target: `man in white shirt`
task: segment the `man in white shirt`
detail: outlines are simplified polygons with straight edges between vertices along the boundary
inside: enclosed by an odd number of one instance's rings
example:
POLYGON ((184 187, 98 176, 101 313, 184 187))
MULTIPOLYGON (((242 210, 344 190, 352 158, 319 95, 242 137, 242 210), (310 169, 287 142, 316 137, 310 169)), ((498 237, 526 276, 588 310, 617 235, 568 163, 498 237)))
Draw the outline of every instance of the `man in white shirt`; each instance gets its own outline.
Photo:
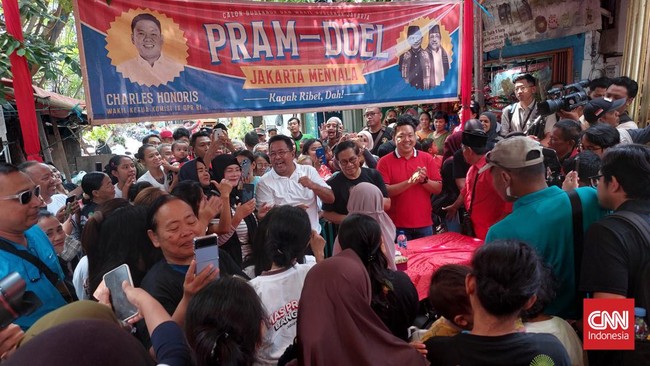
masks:
MULTIPOLYGON (((517 103, 507 106, 503 109, 501 119, 501 127, 500 134, 505 137, 512 132, 523 132, 525 133, 539 115, 535 98, 537 80, 531 74, 523 74, 518 76, 513 80, 515 93, 518 101, 517 103)), ((546 117, 546 122, 544 130, 545 134, 545 139, 549 137, 556 121, 556 116, 552 114, 546 117)))
POLYGON ((152 86, 158 86, 173 80, 184 69, 184 65, 171 58, 166 56, 162 53, 162 49, 164 41, 159 20, 152 15, 147 13, 142 13, 133 18, 131 25, 132 34, 131 41, 138 51, 139 56, 121 63, 115 67, 125 77, 138 84, 152 86))
POLYGON ((294 162, 295 154, 295 143, 290 137, 282 135, 275 135, 269 141, 269 156, 271 160, 272 170, 260 178, 256 191, 256 199, 260 213, 269 211, 261 208, 268 208, 275 205, 288 205, 304 207, 310 219, 311 228, 319 234, 321 230, 319 222, 317 198, 321 199, 324 203, 333 203, 335 199, 334 193, 313 167, 304 165, 299 165, 294 162))
POLYGON ((35 161, 28 161, 21 164, 19 168, 23 173, 27 174, 32 181, 37 185, 40 185, 41 189, 40 193, 44 203, 47 205, 47 210, 53 214, 56 215, 61 208, 65 206, 66 196, 62 194, 56 194, 56 181, 52 172, 48 165, 35 161))

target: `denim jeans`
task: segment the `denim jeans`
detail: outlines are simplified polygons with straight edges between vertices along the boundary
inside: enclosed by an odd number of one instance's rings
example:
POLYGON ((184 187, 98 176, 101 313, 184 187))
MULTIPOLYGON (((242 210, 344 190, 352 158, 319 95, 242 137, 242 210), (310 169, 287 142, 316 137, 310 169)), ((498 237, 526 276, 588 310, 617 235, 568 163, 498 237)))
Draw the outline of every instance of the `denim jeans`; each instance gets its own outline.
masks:
POLYGON ((403 231, 407 239, 407 240, 411 240, 420 238, 433 235, 433 231, 432 226, 425 226, 427 227, 415 228, 397 228, 397 233, 399 233, 399 231, 403 231))

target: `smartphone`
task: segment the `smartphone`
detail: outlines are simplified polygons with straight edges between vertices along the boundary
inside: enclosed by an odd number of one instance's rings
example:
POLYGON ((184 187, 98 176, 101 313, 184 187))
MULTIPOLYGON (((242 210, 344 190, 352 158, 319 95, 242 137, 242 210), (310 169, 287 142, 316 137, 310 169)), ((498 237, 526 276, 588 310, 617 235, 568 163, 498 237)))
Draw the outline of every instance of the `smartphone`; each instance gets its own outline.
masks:
POLYGON ((244 159, 241 163, 242 178, 246 178, 248 177, 250 173, 251 161, 248 159, 244 159))
POLYGON ((243 184, 241 195, 241 203, 245 203, 249 201, 254 198, 254 190, 255 186, 252 184, 243 184))
POLYGON ((123 264, 106 273, 103 277, 105 284, 110 291, 111 304, 116 315, 121 320, 126 321, 134 317, 138 314, 138 310, 134 305, 129 302, 123 289, 121 284, 125 281, 128 281, 133 287, 133 283, 128 264, 123 264))
POLYGON ((218 238, 217 234, 210 234, 212 235, 203 236, 194 238, 194 247, 196 263, 196 274, 198 274, 210 264, 212 264, 214 268, 219 268, 219 257, 218 238))
POLYGON ((71 196, 67 197, 65 202, 66 204, 66 206, 75 202, 76 200, 76 196, 72 195, 74 196, 71 196))
POLYGON ((320 159, 321 164, 323 165, 327 165, 327 161, 325 151, 323 147, 320 147, 315 150, 316 155, 318 159, 320 159))
POLYGON ((218 138, 222 136, 223 134, 224 133, 222 128, 216 128, 214 132, 215 136, 215 138, 218 138))
POLYGON ((101 172, 103 169, 102 163, 100 162, 95 162, 95 171, 101 172))

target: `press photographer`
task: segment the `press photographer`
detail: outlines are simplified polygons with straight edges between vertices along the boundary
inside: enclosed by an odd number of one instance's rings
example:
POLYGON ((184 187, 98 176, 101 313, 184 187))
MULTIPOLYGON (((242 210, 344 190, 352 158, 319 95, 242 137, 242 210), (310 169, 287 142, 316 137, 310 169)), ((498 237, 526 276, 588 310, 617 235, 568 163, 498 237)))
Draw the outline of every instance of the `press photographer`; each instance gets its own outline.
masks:
POLYGON ((540 104, 534 99, 537 92, 537 82, 536 78, 529 74, 522 74, 515 77, 513 81, 515 93, 518 102, 505 107, 502 112, 501 119, 501 129, 499 133, 504 137, 513 132, 521 132, 535 136, 544 144, 550 136, 552 128, 556 121, 555 115, 547 115, 545 118, 538 109, 540 104))

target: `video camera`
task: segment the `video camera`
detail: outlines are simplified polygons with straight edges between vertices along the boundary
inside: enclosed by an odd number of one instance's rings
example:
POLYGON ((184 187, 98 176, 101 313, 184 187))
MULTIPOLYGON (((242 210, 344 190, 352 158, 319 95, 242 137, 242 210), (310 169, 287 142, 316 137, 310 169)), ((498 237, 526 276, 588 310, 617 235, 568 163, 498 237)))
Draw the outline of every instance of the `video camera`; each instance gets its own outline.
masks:
POLYGON ((548 97, 550 98, 538 104, 538 111, 540 115, 547 116, 556 113, 561 110, 566 111, 571 111, 578 107, 586 104, 589 100, 588 95, 585 89, 589 84, 590 80, 583 80, 576 83, 564 86, 563 88, 554 88, 548 91, 548 97))
POLYGON ((17 272, 13 272, 0 281, 0 329, 4 329, 16 319, 22 316, 31 314, 35 310, 42 305, 40 299, 32 291, 25 291, 26 287, 26 283, 17 272))

